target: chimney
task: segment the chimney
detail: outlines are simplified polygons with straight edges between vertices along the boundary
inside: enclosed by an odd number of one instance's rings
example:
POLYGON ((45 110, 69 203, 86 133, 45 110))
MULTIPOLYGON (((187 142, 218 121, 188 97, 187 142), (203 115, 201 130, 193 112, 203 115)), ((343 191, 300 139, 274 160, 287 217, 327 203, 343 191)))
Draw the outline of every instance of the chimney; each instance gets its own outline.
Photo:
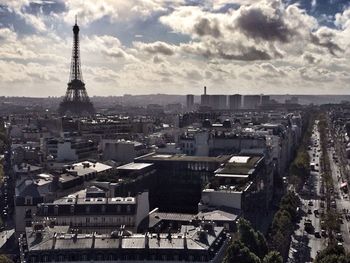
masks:
POLYGON ((97 232, 94 232, 92 238, 92 243, 91 248, 94 248, 95 247, 95 243, 96 235, 95 237, 96 233, 97 232))
POLYGON ((170 226, 168 229, 168 233, 167 238, 170 243, 172 238, 171 232, 171 229, 170 226))
POLYGON ((207 95, 207 89, 205 85, 204 88, 204 95, 207 95))
POLYGON ((53 236, 52 249, 56 248, 55 247, 56 242, 57 238, 57 233, 55 232, 53 236))
POLYGON ((145 248, 148 249, 149 247, 149 240, 148 231, 145 235, 145 248))
POLYGON ((122 245, 123 237, 121 231, 119 234, 119 249, 122 249, 122 245))
POLYGON ((75 232, 73 238, 73 242, 75 243, 77 241, 78 237, 78 229, 75 229, 75 232))

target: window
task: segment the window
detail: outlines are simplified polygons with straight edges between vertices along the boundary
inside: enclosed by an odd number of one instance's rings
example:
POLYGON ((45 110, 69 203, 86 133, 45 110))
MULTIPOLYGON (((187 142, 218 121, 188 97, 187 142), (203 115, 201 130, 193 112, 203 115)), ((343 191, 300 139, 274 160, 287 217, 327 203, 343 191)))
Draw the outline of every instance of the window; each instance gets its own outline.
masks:
POLYGON ((58 205, 55 205, 54 210, 54 214, 57 215, 58 215, 58 209, 59 209, 58 205))
POLYGON ((48 207, 46 204, 44 207, 44 215, 47 215, 48 213, 48 207))
POLYGON ((90 218, 88 216, 86 219, 86 223, 89 224, 90 222, 90 218))
POLYGON ((131 208, 130 205, 127 205, 127 212, 130 213, 131 212, 131 208))
POLYGON ((117 212, 120 213, 121 211, 121 206, 119 204, 117 207, 117 212))
POLYGON ((30 197, 25 197, 25 205, 32 205, 32 198, 30 197))

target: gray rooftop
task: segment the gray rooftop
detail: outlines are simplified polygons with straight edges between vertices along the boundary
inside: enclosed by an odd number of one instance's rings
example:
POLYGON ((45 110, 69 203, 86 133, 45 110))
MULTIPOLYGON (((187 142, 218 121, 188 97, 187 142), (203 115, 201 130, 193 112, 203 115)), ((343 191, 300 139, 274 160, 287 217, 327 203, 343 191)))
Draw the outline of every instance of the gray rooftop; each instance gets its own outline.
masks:
POLYGON ((213 227, 213 231, 206 231, 201 228, 188 225, 189 226, 182 226, 181 232, 172 234, 170 239, 167 234, 159 234, 159 238, 156 234, 133 234, 130 236, 121 236, 115 237, 108 234, 99 235, 95 234, 78 234, 76 235, 67 233, 68 228, 52 227, 54 228, 47 227, 37 230, 31 227, 26 227, 26 236, 29 251, 62 250, 89 249, 93 248, 104 249, 114 249, 120 247, 126 249, 144 249, 146 246, 147 235, 148 237, 149 249, 159 250, 160 249, 177 249, 181 250, 185 248, 185 244, 187 244, 187 249, 192 250, 206 250, 210 248, 224 231, 224 227, 213 227), (199 235, 203 232, 207 233, 203 236, 199 235))

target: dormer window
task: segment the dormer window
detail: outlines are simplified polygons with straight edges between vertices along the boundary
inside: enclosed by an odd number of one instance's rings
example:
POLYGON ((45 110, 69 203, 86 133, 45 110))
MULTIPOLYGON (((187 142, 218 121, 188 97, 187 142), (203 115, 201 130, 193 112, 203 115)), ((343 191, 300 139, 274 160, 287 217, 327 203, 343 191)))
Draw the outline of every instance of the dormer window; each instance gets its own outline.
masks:
POLYGON ((57 215, 58 215, 58 211, 59 207, 60 206, 56 205, 54 207, 54 214, 57 215))
POLYGON ((25 205, 32 205, 32 197, 30 196, 26 196, 25 199, 25 205))
POLYGON ((48 215, 48 207, 46 204, 44 207, 44 215, 48 215))

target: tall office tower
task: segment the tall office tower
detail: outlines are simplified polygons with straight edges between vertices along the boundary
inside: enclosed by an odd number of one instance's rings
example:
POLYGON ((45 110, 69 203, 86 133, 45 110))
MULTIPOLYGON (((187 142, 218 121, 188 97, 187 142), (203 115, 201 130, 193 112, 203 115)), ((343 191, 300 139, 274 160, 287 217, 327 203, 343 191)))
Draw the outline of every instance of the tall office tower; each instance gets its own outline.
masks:
POLYGON ((225 95, 209 95, 209 106, 213 109, 218 110, 222 110, 227 109, 227 96, 225 95))
POLYGON ((190 94, 186 95, 186 104, 187 110, 193 110, 194 106, 194 96, 193 94, 190 94))
POLYGON ((73 34, 74 38, 73 45, 72 57, 71 62, 70 77, 67 89, 65 96, 63 100, 60 104, 58 110, 60 115, 66 115, 66 114, 79 116, 93 114, 95 111, 93 105, 88 96, 83 79, 81 69, 80 61, 79 38, 79 28, 76 21, 73 27, 73 34))
POLYGON ((244 108, 247 109, 255 109, 260 105, 261 101, 261 96, 259 95, 245 95, 244 98, 244 108))
POLYGON ((266 105, 270 104, 270 96, 268 95, 262 95, 261 98, 261 105, 266 105))
POLYGON ((234 110, 241 109, 242 107, 242 95, 238 94, 233 94, 235 95, 230 95, 229 98, 229 108, 230 110, 234 110))

